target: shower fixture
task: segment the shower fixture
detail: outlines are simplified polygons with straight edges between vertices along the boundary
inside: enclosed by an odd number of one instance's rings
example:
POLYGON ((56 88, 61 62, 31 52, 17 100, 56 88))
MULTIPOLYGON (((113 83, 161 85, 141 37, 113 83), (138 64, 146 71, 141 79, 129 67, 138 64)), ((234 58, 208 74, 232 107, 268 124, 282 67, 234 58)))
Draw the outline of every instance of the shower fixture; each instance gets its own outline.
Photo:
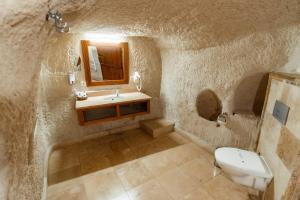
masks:
POLYGON ((61 33, 67 33, 69 31, 69 27, 67 22, 64 21, 61 14, 57 11, 55 12, 49 11, 46 16, 46 20, 49 21, 49 19, 53 19, 55 23, 56 30, 61 33))

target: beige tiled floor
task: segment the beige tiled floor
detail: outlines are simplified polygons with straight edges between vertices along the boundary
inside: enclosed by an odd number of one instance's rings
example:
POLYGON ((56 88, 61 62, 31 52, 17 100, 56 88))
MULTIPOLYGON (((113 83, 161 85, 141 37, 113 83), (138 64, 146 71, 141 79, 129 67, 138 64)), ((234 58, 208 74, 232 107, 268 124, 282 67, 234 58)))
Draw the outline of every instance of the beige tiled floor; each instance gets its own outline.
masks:
POLYGON ((48 184, 51 185, 103 169, 120 164, 155 153, 184 144, 189 141, 174 132, 166 136, 157 138, 153 138, 140 129, 135 129, 116 134, 111 135, 63 147, 57 149, 51 154, 49 159, 48 180, 48 184))
MULTIPOLYGON (((69 200, 71 199, 90 200, 183 200, 244 200, 249 199, 247 188, 234 183, 221 174, 215 177, 213 175, 213 156, 195 144, 180 140, 182 145, 176 145, 163 151, 156 151, 154 154, 141 156, 136 159, 111 167, 64 182, 52 185, 48 188, 47 199, 50 200, 69 200)), ((173 132, 173 139, 180 136, 173 132)), ((135 141, 130 144, 138 145, 135 141)))

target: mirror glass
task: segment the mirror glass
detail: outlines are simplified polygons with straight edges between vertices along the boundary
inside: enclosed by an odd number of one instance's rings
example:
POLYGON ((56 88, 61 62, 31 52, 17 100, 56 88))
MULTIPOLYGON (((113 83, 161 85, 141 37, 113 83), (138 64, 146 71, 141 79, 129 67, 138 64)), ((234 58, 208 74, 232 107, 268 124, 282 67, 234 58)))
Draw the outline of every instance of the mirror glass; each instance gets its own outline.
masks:
POLYGON ((128 43, 99 43, 86 40, 81 41, 82 46, 82 50, 84 62, 87 86, 107 85, 116 84, 127 84, 129 79, 128 70, 128 43))

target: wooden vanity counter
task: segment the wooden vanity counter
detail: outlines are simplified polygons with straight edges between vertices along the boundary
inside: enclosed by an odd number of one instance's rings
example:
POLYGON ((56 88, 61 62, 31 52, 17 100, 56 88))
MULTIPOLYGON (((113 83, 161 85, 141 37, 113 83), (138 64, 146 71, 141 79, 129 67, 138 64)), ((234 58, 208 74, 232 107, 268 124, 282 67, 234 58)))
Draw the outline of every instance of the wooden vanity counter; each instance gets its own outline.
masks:
POLYGON ((150 103, 151 97, 143 93, 139 92, 130 92, 126 93, 122 93, 117 96, 114 94, 95 96, 90 96, 87 100, 79 101, 77 99, 75 107, 78 114, 78 118, 80 125, 86 125, 106 122, 119 119, 130 117, 134 118, 136 116, 150 113, 150 103))

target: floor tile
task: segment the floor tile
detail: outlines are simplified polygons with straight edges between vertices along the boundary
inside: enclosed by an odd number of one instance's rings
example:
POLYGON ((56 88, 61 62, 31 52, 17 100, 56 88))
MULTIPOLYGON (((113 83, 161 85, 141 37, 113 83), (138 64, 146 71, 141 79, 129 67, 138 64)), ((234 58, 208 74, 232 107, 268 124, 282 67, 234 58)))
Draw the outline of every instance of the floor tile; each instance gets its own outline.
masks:
MULTIPOLYGON (((184 142, 182 136, 175 132, 168 135, 157 138, 153 138, 144 131, 140 129, 135 129, 108 135, 99 138, 95 138, 66 146, 62 146, 53 151, 49 160, 49 169, 48 171, 49 175, 55 174, 59 176, 66 169, 72 169, 72 167, 80 165, 81 175, 86 174, 117 165, 139 158, 141 158, 156 153, 178 146, 184 142)), ((55 179, 55 183, 59 180, 66 180, 64 179, 58 179, 55 177, 47 177, 51 180, 55 179)), ((69 178, 73 178, 79 176, 79 174, 75 172, 74 177, 68 176, 69 178)))
POLYGON ((153 143, 155 148, 159 151, 160 151, 172 148, 177 146, 181 144, 178 143, 170 137, 168 135, 166 136, 162 136, 155 139, 152 143, 153 143))
POLYGON ((213 178, 214 165, 211 164, 206 161, 207 160, 197 158, 197 159, 192 160, 183 165, 180 166, 180 168, 181 172, 182 172, 190 176, 190 177, 194 177, 201 181, 202 183, 205 182, 206 182, 213 178))
POLYGON ((136 129, 132 130, 126 131, 124 133, 124 139, 128 145, 132 148, 147 144, 148 143, 154 140, 154 139, 142 130, 140 129, 136 129))
POLYGON ((108 143, 96 143, 96 144, 89 146, 88 146, 85 148, 88 154, 92 155, 103 156, 113 153, 113 149, 112 149, 110 144, 108 143))
POLYGON ((214 164, 215 160, 215 158, 213 152, 211 152, 195 144, 196 148, 197 146, 198 153, 200 153, 200 154, 199 158, 204 159, 206 159, 210 164, 214 164))
POLYGON ((111 166, 111 162, 110 162, 109 158, 108 158, 104 156, 97 156, 92 154, 88 154, 90 155, 82 156, 80 159, 81 173, 83 174, 87 174, 93 172, 110 167, 111 166))
POLYGON ((67 180, 72 179, 72 178, 81 176, 81 170, 80 165, 76 165, 78 166, 73 166, 73 167, 62 170, 55 173, 51 174, 48 175, 48 185, 56 184, 57 183, 67 180))
POLYGON ((120 133, 115 133, 107 135, 103 137, 98 138, 94 139, 96 140, 101 144, 106 143, 110 143, 111 141, 118 140, 124 138, 124 136, 123 132, 118 132, 120 133))
POLYGON ((148 155, 154 154, 168 149, 173 148, 180 145, 176 141, 171 138, 170 138, 167 136, 163 136, 154 139, 146 144, 135 147, 132 148, 132 150, 139 159, 148 155))
POLYGON ((203 188, 214 198, 216 199, 229 200, 249 200, 248 191, 246 187, 237 184, 233 182, 227 178, 222 175, 219 175, 208 182, 203 184, 203 188))
POLYGON ((122 137, 121 139, 114 140, 110 142, 110 146, 113 151, 121 151, 129 148, 129 146, 122 137))
POLYGON ((191 141, 183 136, 176 132, 171 132, 173 133, 169 133, 168 136, 170 138, 178 144, 186 144, 191 142, 191 141))
POLYGON ((109 153, 106 157, 109 159, 111 166, 114 166, 120 164, 136 159, 136 158, 135 154, 130 150, 132 149, 126 149, 119 151, 115 151, 110 154, 109 153))
POLYGON ((120 179, 121 179, 122 183, 126 190, 128 190, 138 186, 153 178, 153 177, 143 164, 138 160, 134 160, 136 161, 131 161, 129 162, 115 167, 115 170, 120 179))
POLYGON ((88 178, 84 179, 84 183, 87 196, 89 200, 99 200, 97 199, 110 200, 116 198, 118 198, 123 195, 125 191, 122 185, 121 181, 112 168, 108 168, 110 169, 103 170, 94 174, 93 176, 89 176, 88 178))
POLYGON ((58 163, 61 161, 65 166, 72 166, 65 169, 58 168, 55 173, 49 174, 48 179, 49 183, 47 200, 59 199, 70 200, 68 199, 92 200, 96 199, 107 200, 159 200, 161 199, 166 200, 170 199, 175 200, 245 200, 249 199, 248 195, 249 189, 233 182, 222 175, 213 177, 213 155, 197 145, 190 142, 182 140, 179 135, 172 133, 172 135, 164 136, 155 139, 151 138, 140 130, 136 129, 122 135, 118 134, 115 136, 105 136, 104 140, 95 139, 67 147, 63 147, 53 155, 52 161, 58 163), (140 148, 140 154, 142 158, 137 159, 137 152, 132 151, 140 148), (71 156, 65 163, 63 159, 66 155, 71 156), (77 156, 79 160, 79 164, 75 159, 77 156), (87 175, 81 176, 83 171, 87 175))
MULTIPOLYGON (((179 165, 185 164, 187 162, 194 159, 199 158, 204 158, 205 160, 206 156, 208 156, 206 152, 200 148, 195 144, 191 143, 183 145, 176 147, 178 148, 170 149, 167 152, 167 153, 170 158, 171 159, 172 159, 179 165)), ((211 159, 213 160, 212 157, 211 159)), ((213 161, 208 161, 211 162, 213 161)))
POLYGON ((208 194, 208 192, 206 192, 203 188, 199 187, 199 188, 192 192, 184 196, 183 198, 177 199, 175 200, 214 200, 213 197, 208 194))
POLYGON ((61 192, 53 192, 47 195, 47 200, 88 200, 86 194, 84 186, 81 184, 77 184, 70 188, 68 188, 61 192))
POLYGON ((160 151, 154 146, 153 142, 149 142, 149 143, 137 147, 131 148, 132 152, 134 153, 137 158, 141 158, 152 154, 158 153, 160 151))
POLYGON ((48 167, 49 173, 51 173, 52 174, 62 170, 70 168, 74 166, 79 165, 79 157, 77 153, 78 152, 73 152, 72 150, 64 148, 62 148, 57 150, 56 150, 50 155, 49 160, 49 169, 48 167))
POLYGON ((200 182, 197 178, 190 177, 182 173, 181 173, 179 168, 175 168, 175 169, 169 171, 163 174, 159 177, 157 178, 159 182, 162 186, 172 197, 173 198, 178 199, 182 198, 193 191, 194 190, 198 188, 200 184, 200 182))
POLYGON ((170 158, 166 152, 162 152, 160 153, 151 155, 141 159, 141 161, 146 167, 153 175, 158 176, 168 171, 173 169, 177 166, 176 162, 172 159, 170 159, 170 158))
POLYGON ((123 193, 123 194, 115 198, 109 200, 131 200, 128 195, 127 193, 123 193))
POLYGON ((73 187, 75 187, 75 186, 83 183, 82 178, 83 177, 76 177, 78 178, 73 178, 69 180, 68 180, 58 183, 51 185, 48 184, 47 193, 47 195, 53 193, 61 193, 66 190, 68 190, 73 187))
POLYGON ((132 200, 171 200, 171 198, 167 192, 163 190, 161 186, 159 184, 155 179, 153 179, 149 181, 129 191, 128 192, 131 199, 132 200))
POLYGON ((98 140, 96 139, 90 139, 92 140, 88 140, 81 142, 80 143, 80 148, 81 152, 83 150, 91 149, 99 147, 100 144, 98 140))

